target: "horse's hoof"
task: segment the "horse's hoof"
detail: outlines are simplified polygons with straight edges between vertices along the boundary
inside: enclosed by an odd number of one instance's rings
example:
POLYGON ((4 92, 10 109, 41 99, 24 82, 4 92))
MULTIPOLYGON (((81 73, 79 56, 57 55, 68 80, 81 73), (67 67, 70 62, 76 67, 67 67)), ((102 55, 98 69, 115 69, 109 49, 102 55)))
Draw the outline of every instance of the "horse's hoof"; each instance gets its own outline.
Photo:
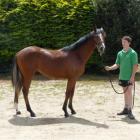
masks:
POLYGON ((76 112, 74 110, 70 113, 72 113, 72 115, 76 114, 76 112))
POLYGON ((68 118, 69 116, 69 114, 65 114, 65 118, 68 118))
POLYGON ((31 117, 36 117, 35 113, 33 113, 32 112, 31 117))
POLYGON ((21 113, 22 112, 18 111, 17 110, 16 115, 20 115, 21 113))

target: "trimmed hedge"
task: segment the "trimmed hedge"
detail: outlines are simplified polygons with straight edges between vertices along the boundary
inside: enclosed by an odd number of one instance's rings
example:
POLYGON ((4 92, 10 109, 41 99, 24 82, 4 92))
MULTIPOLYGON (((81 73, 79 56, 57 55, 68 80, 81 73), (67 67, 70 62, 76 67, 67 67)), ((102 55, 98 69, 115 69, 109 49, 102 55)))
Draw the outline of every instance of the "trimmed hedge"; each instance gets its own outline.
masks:
MULTIPOLYGON (((0 3, 0 67, 0 71, 3 72, 9 71, 11 68, 11 63, 14 56, 17 52, 25 47, 32 45, 37 45, 41 47, 55 49, 61 48, 70 44, 74 42, 81 37, 91 31, 95 24, 99 27, 103 26, 107 33, 107 37, 106 41, 107 49, 105 58, 105 62, 109 64, 114 63, 117 51, 121 48, 120 39, 123 35, 128 34, 132 36, 134 40, 133 44, 138 52, 140 51, 139 47, 140 41, 140 33, 139 29, 140 25, 140 2, 136 0, 126 0, 122 1, 114 0, 115 1, 109 0, 52 0, 1 0, 0 3)), ((93 64, 99 66, 101 63, 101 59, 96 51, 90 59, 86 67, 88 70, 93 64)))

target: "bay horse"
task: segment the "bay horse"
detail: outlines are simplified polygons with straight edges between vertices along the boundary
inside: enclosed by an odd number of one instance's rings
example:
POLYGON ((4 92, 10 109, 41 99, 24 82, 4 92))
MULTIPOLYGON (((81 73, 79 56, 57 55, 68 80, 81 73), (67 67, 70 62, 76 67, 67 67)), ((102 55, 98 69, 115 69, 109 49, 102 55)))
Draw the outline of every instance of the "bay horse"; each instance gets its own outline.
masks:
POLYGON ((28 99, 28 95, 31 82, 33 75, 37 72, 41 73, 43 75, 48 77, 57 79, 58 78, 66 79, 68 80, 65 95, 65 99, 62 108, 64 112, 64 116, 67 117, 69 116, 67 109, 67 103, 72 114, 76 114, 72 104, 74 93, 76 81, 84 72, 85 68, 85 65, 95 49, 96 47, 101 56, 102 55, 105 49, 105 45, 104 41, 105 35, 103 28, 97 28, 99 29, 95 29, 91 32, 84 36, 74 43, 69 46, 67 46, 57 50, 50 50, 42 48, 35 46, 30 46, 25 48, 18 52, 15 56, 13 69, 12 78, 12 83, 15 91, 15 95, 14 100, 16 112, 17 116, 18 115, 22 113, 18 110, 18 99, 20 91, 22 90, 26 105, 27 111, 29 111, 31 117, 35 117, 36 116, 34 112, 32 110, 28 99))

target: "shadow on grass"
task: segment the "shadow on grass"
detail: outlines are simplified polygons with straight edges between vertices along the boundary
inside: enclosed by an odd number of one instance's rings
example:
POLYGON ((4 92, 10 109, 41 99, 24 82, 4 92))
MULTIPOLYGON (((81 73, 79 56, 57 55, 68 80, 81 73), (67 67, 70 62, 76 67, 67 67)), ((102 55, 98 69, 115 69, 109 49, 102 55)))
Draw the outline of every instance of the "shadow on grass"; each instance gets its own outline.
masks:
POLYGON ((77 117, 71 116, 67 118, 38 118, 22 117, 14 115, 13 118, 10 119, 9 122, 10 123, 14 125, 21 126, 30 126, 45 125, 61 124, 78 124, 85 125, 94 126, 98 128, 103 128, 108 129, 109 127, 108 125, 100 123, 90 121, 86 119, 77 117))

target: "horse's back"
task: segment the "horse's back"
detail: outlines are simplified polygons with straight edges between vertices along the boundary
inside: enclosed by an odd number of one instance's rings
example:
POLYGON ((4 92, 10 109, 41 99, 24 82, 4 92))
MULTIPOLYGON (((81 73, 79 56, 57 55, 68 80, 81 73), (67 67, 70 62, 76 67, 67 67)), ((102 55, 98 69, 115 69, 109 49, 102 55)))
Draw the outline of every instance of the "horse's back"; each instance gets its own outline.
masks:
POLYGON ((37 52, 39 52, 41 48, 33 46, 29 46, 31 47, 27 47, 21 50, 16 54, 16 58, 18 63, 24 63, 22 64, 27 63, 32 63, 32 61, 36 60, 39 55, 39 53, 37 52))
MULTIPOLYGON (((65 59, 64 58, 64 53, 59 50, 50 50, 42 48, 35 46, 30 46, 23 49, 16 54, 17 62, 19 66, 21 69, 22 73, 27 73, 24 71, 27 71, 31 73, 37 72, 37 71, 43 74, 49 75, 56 77, 57 74, 56 70, 60 70, 64 72, 63 70, 65 65, 63 60, 67 60, 65 59), (62 67, 63 64, 63 69, 62 67)), ((61 76, 63 75, 61 72, 61 76)), ((60 74, 60 72, 58 73, 60 74)))
POLYGON ((66 78, 81 74, 83 71, 83 69, 80 63, 79 64, 79 59, 77 59, 77 57, 74 53, 66 52, 65 52, 61 50, 50 50, 34 46, 30 46, 30 47, 25 48, 17 53, 18 63, 20 66, 23 72, 24 73, 28 72, 33 73, 38 71, 39 72, 49 77, 58 78, 66 78))
POLYGON ((31 46, 27 47, 19 51, 16 55, 18 57, 27 55, 38 52, 42 49, 41 48, 36 46, 31 46))

